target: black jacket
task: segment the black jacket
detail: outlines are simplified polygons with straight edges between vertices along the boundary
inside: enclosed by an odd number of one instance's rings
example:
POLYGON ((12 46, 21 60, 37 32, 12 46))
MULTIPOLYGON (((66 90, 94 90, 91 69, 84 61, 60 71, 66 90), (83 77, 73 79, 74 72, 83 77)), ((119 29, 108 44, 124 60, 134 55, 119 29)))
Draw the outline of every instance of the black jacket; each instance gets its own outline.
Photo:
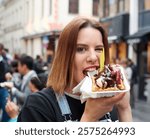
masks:
POLYGON ((5 82, 6 81, 5 76, 6 73, 11 71, 11 70, 10 66, 6 60, 7 59, 4 59, 0 54, 0 83, 3 82, 5 82))
POLYGON ((5 75, 6 71, 4 62, 2 61, 0 61, 0 83, 5 81, 5 75))
MULTIPOLYGON (((29 95, 18 117, 18 122, 61 122, 65 121, 64 117, 62 116, 61 111, 58 104, 56 97, 53 90, 49 88, 48 88, 36 93, 29 95)), ((73 98, 67 95, 66 96, 72 115, 71 113, 71 117, 72 121, 80 121, 82 115, 84 111, 85 103, 81 104, 81 101, 73 98)), ((104 117, 101 119, 105 119, 105 117, 104 117)), ((115 118, 114 120, 116 120, 115 118)))

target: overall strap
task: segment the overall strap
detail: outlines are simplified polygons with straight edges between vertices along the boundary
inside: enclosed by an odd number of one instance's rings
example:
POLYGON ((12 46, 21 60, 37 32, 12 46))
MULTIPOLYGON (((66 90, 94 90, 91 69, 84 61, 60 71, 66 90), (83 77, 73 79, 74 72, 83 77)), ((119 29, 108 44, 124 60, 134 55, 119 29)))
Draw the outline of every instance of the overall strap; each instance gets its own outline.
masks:
POLYGON ((63 117, 64 117, 65 121, 71 121, 72 117, 71 119, 71 111, 67 100, 65 95, 59 95, 58 93, 54 93, 56 94, 56 96, 58 103, 59 106, 63 117))

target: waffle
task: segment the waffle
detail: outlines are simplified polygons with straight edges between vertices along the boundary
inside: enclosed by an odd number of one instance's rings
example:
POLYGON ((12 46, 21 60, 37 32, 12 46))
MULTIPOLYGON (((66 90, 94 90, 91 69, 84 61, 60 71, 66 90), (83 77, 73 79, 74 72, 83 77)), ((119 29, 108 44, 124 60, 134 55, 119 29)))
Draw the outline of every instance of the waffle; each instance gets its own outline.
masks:
POLYGON ((92 77, 92 92, 108 91, 115 91, 124 90, 125 88, 124 82, 123 81, 123 77, 120 69, 119 66, 113 65, 114 66, 106 65, 105 65, 104 69, 96 75, 92 77))

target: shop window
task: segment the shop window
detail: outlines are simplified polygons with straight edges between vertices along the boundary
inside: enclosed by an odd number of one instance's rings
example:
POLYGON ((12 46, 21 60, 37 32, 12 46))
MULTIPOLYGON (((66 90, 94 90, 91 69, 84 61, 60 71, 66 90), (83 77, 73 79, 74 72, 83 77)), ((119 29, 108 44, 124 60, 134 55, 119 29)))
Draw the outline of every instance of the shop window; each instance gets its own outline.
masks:
POLYGON ((72 14, 78 14, 79 12, 79 0, 69 0, 69 13, 72 14))
POLYGON ((117 8, 117 5, 116 0, 109 0, 109 16, 111 16, 111 17, 116 15, 117 11, 116 6, 117 8))
POLYGON ((109 53, 110 51, 110 62, 111 64, 115 64, 116 59, 117 55, 117 50, 116 52, 117 48, 117 45, 115 43, 111 43, 110 46, 109 53))
POLYGON ((99 14, 99 0, 93 0, 93 16, 98 16, 99 14))
POLYGON ((126 53, 126 46, 127 48, 126 43, 122 42, 118 44, 118 58, 123 59, 125 59, 127 54, 126 53))
POLYGON ((148 0, 144 0, 144 9, 146 10, 150 10, 150 1, 148 0))
POLYGON ((144 9, 144 0, 140 0, 139 2, 138 0, 139 7, 139 11, 145 10, 144 9))
POLYGON ((140 0, 138 1, 139 3, 139 11, 148 10, 150 10, 150 4, 149 0, 140 0))

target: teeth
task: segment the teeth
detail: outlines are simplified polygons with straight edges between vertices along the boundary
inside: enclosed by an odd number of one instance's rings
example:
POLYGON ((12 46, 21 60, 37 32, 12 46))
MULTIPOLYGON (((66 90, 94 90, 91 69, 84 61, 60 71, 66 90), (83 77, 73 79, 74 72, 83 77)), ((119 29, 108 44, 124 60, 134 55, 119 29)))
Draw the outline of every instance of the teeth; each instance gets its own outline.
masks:
POLYGON ((95 76, 93 75, 98 74, 98 72, 96 68, 94 67, 90 67, 92 68, 88 68, 83 71, 83 74, 90 76, 95 76))
POLYGON ((95 70, 93 71, 88 71, 87 74, 89 77, 92 76, 93 76, 99 73, 97 72, 99 71, 95 70))
POLYGON ((89 72, 94 71, 97 69, 93 68, 90 68, 85 71, 89 72))

